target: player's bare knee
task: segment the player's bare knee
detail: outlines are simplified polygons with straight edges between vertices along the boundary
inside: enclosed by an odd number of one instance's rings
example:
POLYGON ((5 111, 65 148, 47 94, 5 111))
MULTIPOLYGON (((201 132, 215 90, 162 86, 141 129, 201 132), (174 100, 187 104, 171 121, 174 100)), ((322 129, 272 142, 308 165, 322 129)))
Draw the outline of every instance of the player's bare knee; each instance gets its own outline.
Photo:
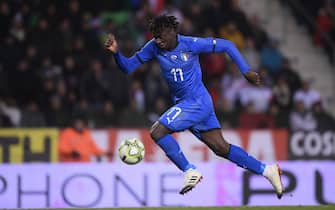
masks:
POLYGON ((150 130, 150 135, 153 140, 156 140, 157 136, 157 131, 156 131, 158 124, 157 120, 151 127, 150 130))
POLYGON ((152 139, 156 141, 165 135, 166 135, 166 134, 163 129, 162 130, 160 124, 157 120, 151 127, 150 131, 150 135, 152 139))

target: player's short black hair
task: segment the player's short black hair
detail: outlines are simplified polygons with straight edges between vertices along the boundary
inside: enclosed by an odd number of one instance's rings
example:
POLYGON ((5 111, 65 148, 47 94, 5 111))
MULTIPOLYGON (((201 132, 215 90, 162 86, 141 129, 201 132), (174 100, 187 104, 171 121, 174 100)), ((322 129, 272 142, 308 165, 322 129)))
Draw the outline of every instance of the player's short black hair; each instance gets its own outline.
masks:
POLYGON ((178 27, 179 23, 177 20, 178 19, 174 16, 170 16, 165 14, 158 16, 149 20, 149 29, 154 35, 156 34, 160 34, 164 29, 168 28, 173 29, 176 31, 178 27))

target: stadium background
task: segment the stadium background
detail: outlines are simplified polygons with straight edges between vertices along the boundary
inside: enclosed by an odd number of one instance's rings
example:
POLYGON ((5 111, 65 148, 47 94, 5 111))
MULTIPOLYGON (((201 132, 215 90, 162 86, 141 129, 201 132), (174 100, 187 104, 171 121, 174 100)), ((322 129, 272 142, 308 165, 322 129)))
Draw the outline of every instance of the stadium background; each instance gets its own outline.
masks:
POLYGON ((0 163, 0 208, 92 207, 154 206, 307 205, 335 204, 335 187, 332 178, 335 174, 335 122, 333 116, 335 112, 335 73, 334 68, 335 4, 333 0, 313 1, 292 0, 272 1, 261 0, 191 1, 156 0, 100 1, 70 1, 6 0, 0 2, 0 163), (265 162, 281 162, 284 172, 284 184, 288 191, 282 200, 277 200, 266 182, 243 171, 224 161, 219 161, 206 147, 187 132, 175 135, 189 159, 198 163, 205 176, 203 183, 188 195, 181 197, 176 193, 183 177, 150 139, 148 128, 170 104, 167 88, 160 76, 158 63, 152 62, 144 65, 134 74, 127 76, 118 70, 110 54, 102 48, 107 32, 114 32, 125 54, 130 55, 152 37, 146 30, 146 19, 161 13, 169 13, 177 16, 181 23, 180 32, 187 35, 224 37, 233 41, 241 51, 251 65, 261 73, 264 83, 260 88, 249 86, 236 70, 236 66, 223 54, 211 54, 201 56, 204 80, 213 98, 224 136, 232 142, 242 146, 249 152, 265 162), (95 141, 101 148, 112 151, 114 155, 97 160, 93 157, 91 163, 60 163, 57 144, 64 127, 70 126, 71 120, 80 115, 86 119, 95 141), (127 137, 137 137, 144 141, 147 153, 144 163, 130 167, 119 162, 116 149, 119 142, 127 137))

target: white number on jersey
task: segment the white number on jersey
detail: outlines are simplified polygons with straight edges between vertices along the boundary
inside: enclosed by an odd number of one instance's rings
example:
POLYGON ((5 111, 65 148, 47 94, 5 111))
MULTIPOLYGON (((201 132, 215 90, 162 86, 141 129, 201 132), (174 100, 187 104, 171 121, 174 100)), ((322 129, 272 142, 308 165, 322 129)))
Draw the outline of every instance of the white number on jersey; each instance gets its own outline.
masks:
POLYGON ((180 78, 179 80, 182 81, 184 81, 183 74, 183 72, 181 68, 174 68, 171 70, 171 74, 173 74, 174 80, 176 82, 178 81, 178 77, 180 78))
POLYGON ((168 113, 167 114, 167 119, 169 125, 180 113, 181 113, 182 109, 178 107, 172 107, 168 113))

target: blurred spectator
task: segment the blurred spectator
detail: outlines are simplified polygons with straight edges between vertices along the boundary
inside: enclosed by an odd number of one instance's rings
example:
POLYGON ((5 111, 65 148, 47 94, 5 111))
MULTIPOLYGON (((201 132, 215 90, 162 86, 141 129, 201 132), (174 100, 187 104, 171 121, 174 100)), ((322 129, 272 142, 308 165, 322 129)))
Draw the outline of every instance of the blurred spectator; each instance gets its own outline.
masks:
POLYGON ((166 102, 164 98, 161 97, 157 98, 154 104, 154 110, 148 113, 148 118, 151 124, 159 120, 159 117, 166 111, 168 107, 166 102))
POLYGON ((105 70, 103 70, 102 62, 96 59, 91 62, 91 63, 89 71, 86 72, 83 76, 81 83, 80 92, 82 97, 93 103, 96 106, 101 106, 104 100, 108 98, 109 94, 109 90, 112 88, 111 85, 110 80, 112 76, 110 73, 105 70))
POLYGON ((172 3, 174 3, 173 0, 165 0, 166 3, 164 8, 162 8, 163 10, 159 13, 164 14, 168 14, 176 17, 178 22, 182 23, 184 18, 183 14, 178 7, 175 7, 177 6, 172 3))
POLYGON ((94 111, 95 109, 99 110, 103 107, 100 106, 96 108, 92 108, 92 107, 86 99, 81 99, 81 100, 77 102, 76 106, 75 106, 73 111, 74 115, 83 115, 87 121, 90 127, 91 125, 91 120, 92 122, 95 116, 94 111))
POLYGON ((325 8, 320 8, 318 12, 318 16, 316 18, 317 30, 315 34, 314 33, 314 38, 315 44, 320 45, 318 46, 323 45, 325 44, 323 39, 326 34, 330 33, 334 23, 333 23, 331 18, 325 8))
POLYGON ((16 127, 20 126, 21 118, 22 116, 21 111, 18 107, 16 103, 15 99, 11 98, 7 98, 6 100, 2 101, 0 99, 0 112, 4 117, 4 118, 8 120, 7 123, 11 125, 12 126, 16 127))
POLYGON ((25 109, 23 109, 22 114, 21 123, 21 127, 45 127, 46 125, 45 118, 44 120, 44 115, 39 111, 38 106, 35 102, 32 101, 26 105, 25 109))
POLYGON ((23 42, 25 40, 26 36, 26 32, 24 26, 23 28, 22 15, 18 13, 14 16, 12 27, 10 30, 10 35, 11 35, 17 40, 20 42, 23 42))
POLYGON ((205 19, 204 19, 202 14, 203 10, 202 11, 202 6, 199 2, 195 1, 194 2, 185 8, 184 9, 184 13, 187 18, 192 21, 192 30, 194 30, 192 34, 200 34, 201 29, 205 27, 206 26, 205 19))
POLYGON ((68 18, 63 18, 58 25, 57 32, 57 33, 59 40, 62 44, 62 45, 55 49, 57 53, 67 52, 71 52, 70 51, 72 47, 72 40, 74 40, 74 34, 72 30, 71 29, 73 26, 68 18))
POLYGON ((80 82, 80 76, 82 73, 81 69, 77 66, 77 63, 73 56, 66 56, 64 59, 64 64, 63 73, 67 88, 70 91, 74 91, 72 92, 76 93, 79 91, 78 89, 80 82))
POLYGON ((211 21, 204 21, 207 26, 213 29, 217 32, 220 26, 227 22, 228 21, 228 17, 229 15, 225 13, 223 13, 225 7, 222 5, 227 2, 219 0, 211 0, 213 1, 209 1, 205 8, 203 9, 201 17, 211 21))
POLYGON ((148 71, 148 74, 144 82, 145 86, 146 100, 146 104, 152 107, 158 97, 163 97, 167 100, 166 101, 170 100, 167 84, 164 81, 160 74, 161 74, 160 69, 158 63, 152 63, 148 71))
POLYGON ((233 128, 237 127, 237 113, 233 110, 232 110, 230 106, 230 102, 227 100, 223 99, 221 100, 216 102, 215 106, 216 108, 216 115, 223 129, 233 128))
POLYGON ((28 35, 28 39, 32 45, 38 46, 38 50, 41 54, 42 55, 52 55, 53 45, 55 43, 59 43, 55 40, 59 37, 53 35, 54 29, 50 27, 49 20, 45 18, 47 17, 42 17, 37 20, 37 28, 34 30, 29 31, 28 35))
POLYGON ((55 95, 51 97, 49 102, 50 104, 50 109, 46 111, 46 121, 48 126, 51 127, 64 127, 68 121, 69 119, 68 113, 66 111, 64 105, 63 105, 60 97, 56 95, 55 95))
POLYGON ((317 91, 313 89, 311 89, 311 80, 304 80, 302 84, 302 88, 297 91, 294 95, 294 102, 301 101, 304 103, 305 109, 309 110, 311 109, 313 104, 320 101, 321 99, 320 93, 317 91))
POLYGON ((46 56, 42 61, 41 68, 39 71, 39 75, 44 79, 51 79, 54 81, 58 81, 56 80, 61 79, 62 73, 62 68, 54 63, 54 61, 50 58, 52 57, 46 56))
POLYGON ((209 82, 210 86, 208 87, 208 91, 211 96, 214 106, 218 103, 217 102, 222 100, 223 99, 221 90, 222 91, 220 82, 220 78, 214 78, 209 82))
POLYGON ((144 90, 143 90, 141 82, 137 80, 136 80, 132 82, 130 89, 130 99, 135 101, 136 106, 136 110, 139 112, 144 112, 145 108, 145 97, 144 90))
POLYGON ((68 102, 67 94, 68 90, 67 92, 67 87, 64 80, 59 80, 57 84, 56 85, 56 91, 55 95, 56 95, 60 98, 61 102, 64 107, 64 108, 66 111, 70 111, 71 110, 68 102))
POLYGON ((261 51, 260 58, 261 56, 261 65, 268 69, 271 76, 275 78, 277 77, 281 70, 284 58, 282 53, 280 52, 278 48, 279 42, 276 40, 272 40, 266 44, 261 51))
POLYGON ((118 113, 116 112, 112 101, 105 101, 102 109, 96 111, 95 116, 95 120, 94 118, 95 123, 95 127, 99 128, 110 127, 114 127, 117 125, 118 121, 118 113))
POLYGON ((8 4, 9 3, 5 1, 1 1, 0 4, 0 26, 1 24, 0 37, 1 39, 6 36, 8 35, 9 29, 11 25, 11 12, 10 8, 8 4))
POLYGON ((80 7, 80 4, 78 0, 72 0, 67 4, 68 8, 66 8, 65 14, 66 14, 65 16, 69 18, 76 32, 80 31, 79 26, 80 28, 81 22, 81 16, 82 11, 80 7))
POLYGON ((30 66, 34 68, 34 67, 38 66, 40 62, 39 57, 40 56, 36 48, 37 47, 33 45, 29 45, 26 50, 26 57, 27 61, 30 65, 30 66))
POLYGON ((119 118, 119 120, 120 126, 125 127, 148 127, 150 124, 149 120, 147 118, 144 113, 138 110, 139 105, 138 105, 136 100, 132 99, 130 102, 130 106, 122 112, 119 118))
POLYGON ((271 115, 269 115, 262 113, 257 113, 254 108, 253 102, 251 100, 249 103, 245 105, 243 110, 240 114, 238 120, 239 118, 239 126, 240 128, 253 129, 257 129, 274 128, 274 120, 271 115))
POLYGON ((89 66, 90 56, 89 52, 85 49, 86 47, 85 43, 83 39, 80 35, 76 35, 78 36, 73 40, 72 47, 72 53, 73 57, 75 60, 75 64, 77 64, 79 70, 80 68, 81 72, 89 66))
POLYGON ((289 121, 290 119, 290 127, 291 131, 311 131, 316 129, 317 127, 317 122, 315 118, 314 117, 312 112, 306 109, 304 102, 305 101, 300 100, 296 100, 295 103, 295 108, 290 114, 289 121))
POLYGON ((9 76, 9 82, 10 88, 13 94, 17 100, 18 104, 23 104, 30 100, 34 100, 38 91, 38 79, 34 72, 30 67, 29 63, 25 60, 18 61, 18 65, 16 70, 10 71, 9 76))
POLYGON ((260 64, 260 56, 258 51, 257 51, 254 39, 250 38, 247 38, 246 41, 246 46, 244 50, 243 49, 243 54, 245 57, 247 61, 251 68, 255 70, 259 68, 260 64))
POLYGON ((334 20, 334 8, 333 10, 329 9, 333 7, 329 7, 328 6, 328 11, 326 8, 320 8, 318 12, 318 16, 316 18, 316 22, 317 28, 314 36, 314 40, 317 45, 322 46, 323 46, 328 56, 329 62, 334 65, 334 56, 333 58, 334 51, 333 47, 329 46, 330 44, 325 40, 331 38, 332 33, 334 34, 335 23, 334 20), (332 20, 331 13, 329 12, 333 12, 333 18, 332 20))
POLYGON ((259 18, 255 13, 250 19, 250 26, 253 39, 254 37, 256 49, 259 51, 265 46, 265 44, 269 42, 269 38, 264 29, 262 28, 261 23, 259 18))
POLYGON ((56 90, 54 82, 50 79, 44 79, 43 82, 41 89, 39 92, 38 102, 40 106, 41 108, 42 106, 42 111, 45 112, 49 109, 50 101, 51 97, 55 92, 56 90))
POLYGON ((140 10, 137 10, 135 15, 136 17, 136 25, 137 23, 140 28, 138 29, 142 30, 146 29, 146 24, 147 20, 155 16, 153 10, 151 9, 149 1, 141 1, 141 5, 139 9, 140 10))
POLYGON ((245 47, 245 39, 242 33, 241 33, 233 22, 229 22, 227 25, 223 26, 220 27, 219 32, 219 36, 229 40, 233 42, 237 47, 239 50, 243 50, 245 47))
POLYGON ((210 81, 215 78, 222 78, 223 75, 225 70, 226 64, 226 59, 224 55, 225 54, 221 54, 217 53, 215 54, 213 53, 209 53, 211 54, 207 54, 203 55, 201 60, 203 69, 204 81, 208 83, 210 81))
MULTIPOLYGON (((302 0, 298 0, 299 7, 295 8, 292 4, 288 4, 291 8, 296 18, 299 23, 303 23, 308 30, 308 31, 313 38, 314 42, 317 46, 321 46, 325 51, 331 64, 334 64, 334 47, 332 43, 335 41, 335 9, 334 0, 311 1, 307 2, 302 0)), ((285 3, 288 1, 283 1, 281 2, 285 3)))
POLYGON ((250 104, 252 104, 254 113, 264 113, 268 110, 269 106, 272 96, 272 92, 271 88, 264 86, 257 87, 255 86, 247 85, 249 86, 243 87, 240 91, 240 101, 243 106, 250 106, 250 104))
POLYGON ((323 107, 321 102, 318 102, 314 104, 313 103, 312 110, 317 123, 317 129, 320 131, 325 131, 329 130, 334 131, 335 129, 335 119, 329 114, 325 111, 323 107))
POLYGON ((124 73, 118 69, 115 65, 115 63, 111 63, 111 65, 107 71, 109 72, 111 78, 109 78, 108 83, 109 81, 110 88, 109 90, 110 98, 115 106, 116 109, 125 107, 128 105, 129 99, 128 94, 129 96, 129 83, 128 79, 124 73))
POLYGON ((73 118, 72 127, 63 130, 60 135, 58 148, 59 150, 59 158, 61 162, 90 162, 93 156, 100 156, 106 154, 106 152, 98 147, 92 137, 90 130, 85 126, 87 126, 83 116, 78 115, 73 118))
POLYGON ((281 111, 280 107, 276 104, 275 103, 271 103, 269 107, 268 114, 274 121, 274 128, 287 128, 289 124, 289 112, 287 111, 281 111))
MULTIPOLYGON (((301 88, 302 82, 302 81, 299 74, 298 74, 296 70, 292 69, 290 60, 288 58, 284 58, 283 62, 283 66, 278 77, 278 78, 281 77, 285 80, 286 80, 292 93, 294 93, 299 89, 301 88)), ((293 95, 292 96, 293 98, 293 95)))
POLYGON ((241 89, 249 84, 239 71, 237 66, 235 65, 237 64, 231 64, 230 67, 226 73, 224 74, 221 85, 222 89, 223 98, 229 103, 230 109, 234 109, 236 104, 238 103, 239 98, 241 89))
POLYGON ((180 26, 179 32, 182 34, 194 34, 195 30, 193 26, 193 24, 192 20, 188 18, 184 18, 184 19, 180 26))
POLYGON ((252 30, 246 15, 244 11, 241 9, 240 4, 240 0, 229 0, 231 1, 226 1, 226 4, 228 4, 230 8, 231 9, 227 12, 229 13, 228 15, 232 20, 235 24, 239 30, 243 35, 245 37, 251 36, 252 32, 251 32, 252 30))
POLYGON ((286 81, 283 77, 279 77, 274 87, 273 88, 273 100, 272 98, 273 103, 277 105, 281 112, 288 112, 292 107, 292 91, 286 81))

